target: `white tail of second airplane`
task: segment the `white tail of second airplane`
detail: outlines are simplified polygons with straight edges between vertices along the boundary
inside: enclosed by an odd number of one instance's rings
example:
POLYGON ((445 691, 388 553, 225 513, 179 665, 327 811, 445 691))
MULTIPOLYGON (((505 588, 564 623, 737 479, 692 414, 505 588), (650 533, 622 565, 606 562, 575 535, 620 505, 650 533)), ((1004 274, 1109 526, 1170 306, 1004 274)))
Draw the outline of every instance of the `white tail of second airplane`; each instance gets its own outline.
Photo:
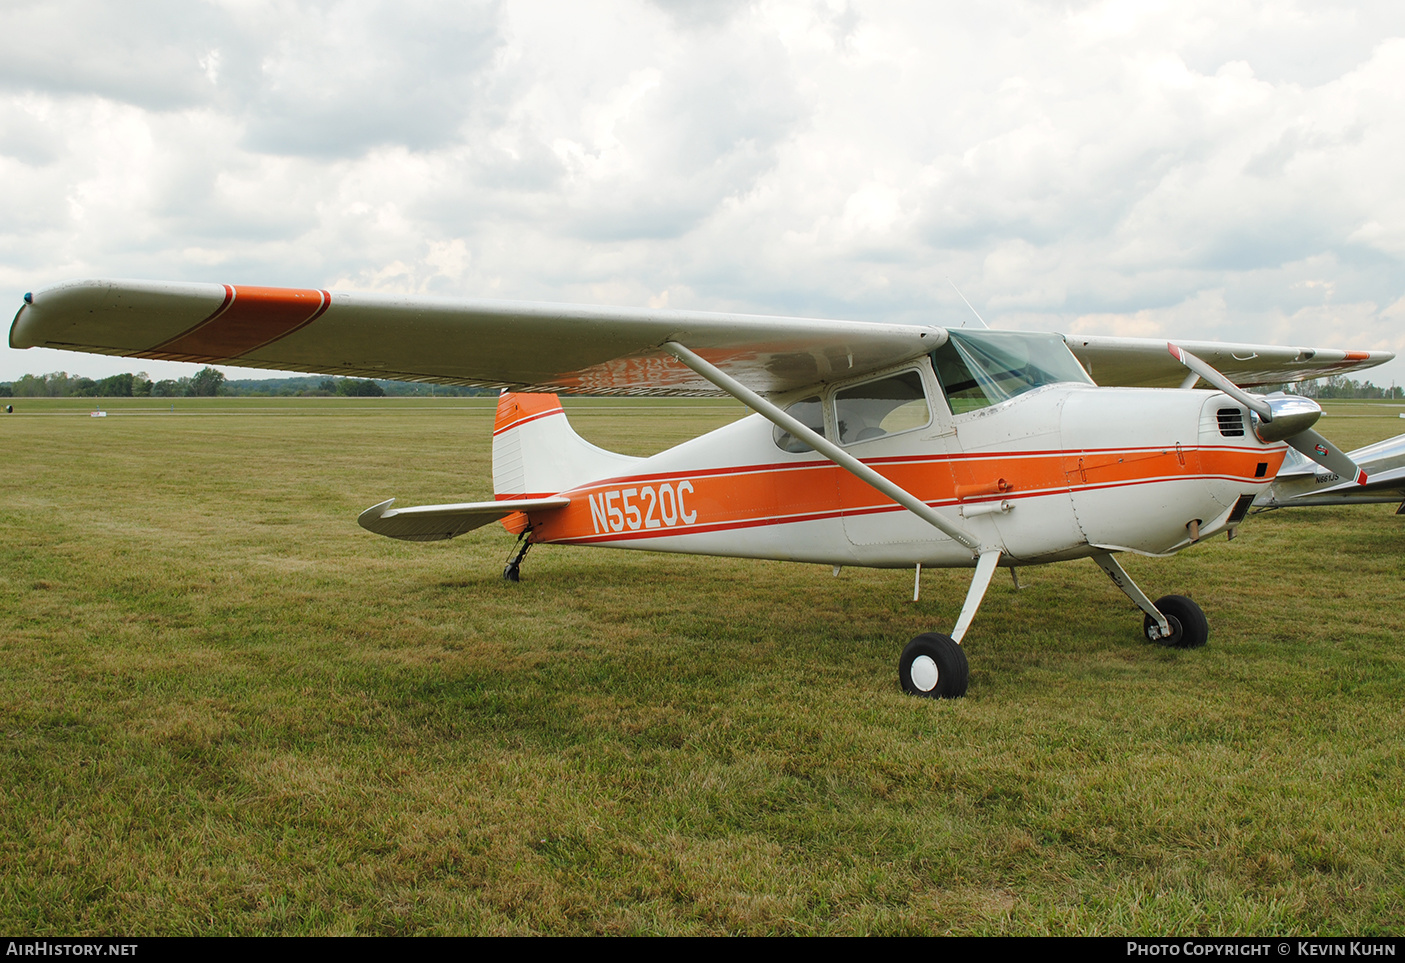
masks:
POLYGON ((579 436, 570 425, 558 397, 553 394, 504 392, 499 397, 493 437, 493 472, 495 497, 499 500, 550 496, 587 482, 628 472, 630 467, 643 459, 610 452, 592 444, 579 436))

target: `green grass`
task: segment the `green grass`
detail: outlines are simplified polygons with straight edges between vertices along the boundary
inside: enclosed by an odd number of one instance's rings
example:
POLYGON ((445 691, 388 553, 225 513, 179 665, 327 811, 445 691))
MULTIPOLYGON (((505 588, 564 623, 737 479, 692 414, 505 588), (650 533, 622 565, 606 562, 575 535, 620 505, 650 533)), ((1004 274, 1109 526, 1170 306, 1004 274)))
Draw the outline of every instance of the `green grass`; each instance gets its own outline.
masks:
MULTIPOLYGON (((357 512, 393 494, 404 503, 490 498, 491 399, 229 399, 111 402, 104 420, 76 401, 21 400, 0 422, 5 454, 0 485, 0 930, 14 934, 851 933, 1399 933, 1405 924, 1400 623, 1405 527, 1388 506, 1282 511, 1250 518, 1232 544, 1219 539, 1174 559, 1126 561, 1148 592, 1192 594, 1211 619, 1209 647, 1171 652, 1140 641, 1141 616, 1090 561, 1023 570, 1021 592, 998 580, 967 638, 973 677, 967 699, 940 703, 904 697, 896 687, 896 655, 909 636, 953 622, 970 573, 930 572, 916 607, 907 573, 667 556, 556 547, 534 549, 518 586, 498 579, 512 540, 494 526, 445 544, 413 545, 375 537, 354 525, 357 512)), ((644 454, 737 418, 733 403, 568 401, 574 425, 599 445, 644 454)), ((1322 431, 1348 449, 1405 430, 1395 405, 1330 406, 1322 431)))

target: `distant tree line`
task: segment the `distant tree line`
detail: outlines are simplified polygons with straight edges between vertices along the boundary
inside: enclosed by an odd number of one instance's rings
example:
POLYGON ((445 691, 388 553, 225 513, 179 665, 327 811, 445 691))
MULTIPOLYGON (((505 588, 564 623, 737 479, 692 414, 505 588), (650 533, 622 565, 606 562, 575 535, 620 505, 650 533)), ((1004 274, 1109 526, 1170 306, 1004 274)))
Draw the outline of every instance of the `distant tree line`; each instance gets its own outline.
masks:
POLYGON ((27 374, 12 383, 0 382, 0 396, 13 397, 85 397, 102 398, 125 397, 178 397, 211 396, 225 394, 226 377, 214 367, 205 367, 193 376, 174 380, 151 381, 145 373, 123 373, 99 380, 57 372, 45 375, 27 374))
POLYGON ((27 374, 13 382, 0 382, 0 397, 80 397, 103 398, 137 397, 284 396, 338 396, 361 397, 401 396, 472 396, 497 393, 488 389, 433 385, 383 380, 302 376, 283 378, 228 380, 223 373, 212 367, 205 367, 193 376, 152 382, 145 372, 121 374, 98 380, 57 372, 44 375, 27 374))
POLYGON ((1368 380, 1361 382, 1342 375, 1337 375, 1326 378, 1285 386, 1285 389, 1302 396, 1317 399, 1384 399, 1405 400, 1405 388, 1395 385, 1388 387, 1377 386, 1368 380))
MULTIPOLYGON (((81 397, 104 398, 129 397, 159 397, 163 398, 217 396, 296 397, 340 396, 358 397, 407 396, 465 397, 497 394, 493 389, 438 385, 398 381, 302 376, 279 378, 228 380, 221 371, 207 366, 193 376, 152 382, 145 372, 120 374, 97 380, 59 372, 43 375, 27 374, 13 382, 0 382, 0 397, 81 397)), ((1363 382, 1339 375, 1313 381, 1262 387, 1257 391, 1281 390, 1316 399, 1384 399, 1405 400, 1405 389, 1400 386, 1380 387, 1368 380, 1363 382)))

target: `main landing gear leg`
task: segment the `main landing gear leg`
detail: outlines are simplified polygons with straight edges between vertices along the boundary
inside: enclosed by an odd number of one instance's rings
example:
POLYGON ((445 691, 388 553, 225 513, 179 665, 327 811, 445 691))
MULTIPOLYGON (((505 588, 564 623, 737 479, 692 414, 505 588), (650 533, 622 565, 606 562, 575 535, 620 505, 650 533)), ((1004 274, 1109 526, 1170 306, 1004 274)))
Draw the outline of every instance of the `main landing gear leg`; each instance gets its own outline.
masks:
MULTIPOLYGON (((982 552, 981 541, 922 500, 764 398, 682 344, 669 340, 659 345, 682 364, 801 441, 843 469, 973 552, 982 552)), ((965 658, 958 643, 980 603, 1000 553, 985 551, 980 557, 972 586, 952 637, 937 635, 920 636, 907 647, 900 662, 900 681, 907 692, 934 697, 957 697, 965 692, 968 673, 965 658), (931 639, 942 640, 938 643, 922 642, 931 639)))
POLYGON ((1163 645, 1180 648, 1196 648, 1204 645, 1208 639, 1208 624, 1203 611, 1193 600, 1179 595, 1164 596, 1153 604, 1110 553, 1099 553, 1092 556, 1094 560, 1123 592, 1145 612, 1144 631, 1147 640, 1163 645))
POLYGON ((983 553, 979 558, 974 576, 957 622, 951 636, 934 633, 925 633, 914 638, 904 649, 899 661, 899 679, 901 687, 909 694, 931 698, 956 698, 965 695, 969 679, 969 666, 960 642, 972 622, 992 579, 1001 553, 997 550, 983 553))
POLYGON ((512 555, 507 563, 502 575, 503 580, 514 582, 520 582, 520 569, 522 562, 533 543, 530 540, 531 529, 529 527, 520 534, 512 555))

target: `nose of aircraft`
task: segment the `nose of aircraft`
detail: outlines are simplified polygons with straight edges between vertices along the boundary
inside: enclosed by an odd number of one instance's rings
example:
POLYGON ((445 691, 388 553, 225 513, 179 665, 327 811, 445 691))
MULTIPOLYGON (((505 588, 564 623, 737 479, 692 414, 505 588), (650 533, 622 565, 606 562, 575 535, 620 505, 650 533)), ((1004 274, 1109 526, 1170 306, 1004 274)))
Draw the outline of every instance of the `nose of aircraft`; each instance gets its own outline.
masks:
POLYGON ((1243 496, 1267 486, 1283 457, 1281 445, 1270 449, 1252 435, 1243 411, 1231 398, 1216 392, 1145 388, 1093 388, 1070 392, 1062 411, 1061 432, 1068 465, 1067 478, 1074 514, 1088 544, 1153 554, 1175 551, 1194 540, 1193 528, 1214 532, 1243 496))
POLYGON ((1271 420, 1265 421, 1253 413, 1255 435, 1265 443, 1284 441, 1313 427, 1322 414, 1320 406, 1312 399, 1294 396, 1265 397, 1272 414, 1271 420))
MULTIPOLYGON (((1204 380, 1248 408, 1259 421, 1271 424, 1278 420, 1272 401, 1290 401, 1283 396, 1273 399, 1249 393, 1238 387, 1221 373, 1197 357, 1172 343, 1168 343, 1168 348, 1173 357, 1204 380)), ((1367 485, 1367 474, 1347 455, 1311 427, 1310 426, 1289 434, 1277 435, 1275 440, 1281 440, 1340 477, 1354 479, 1358 484, 1367 485)), ((1309 409, 1302 409, 1303 417, 1309 417, 1309 409)))

